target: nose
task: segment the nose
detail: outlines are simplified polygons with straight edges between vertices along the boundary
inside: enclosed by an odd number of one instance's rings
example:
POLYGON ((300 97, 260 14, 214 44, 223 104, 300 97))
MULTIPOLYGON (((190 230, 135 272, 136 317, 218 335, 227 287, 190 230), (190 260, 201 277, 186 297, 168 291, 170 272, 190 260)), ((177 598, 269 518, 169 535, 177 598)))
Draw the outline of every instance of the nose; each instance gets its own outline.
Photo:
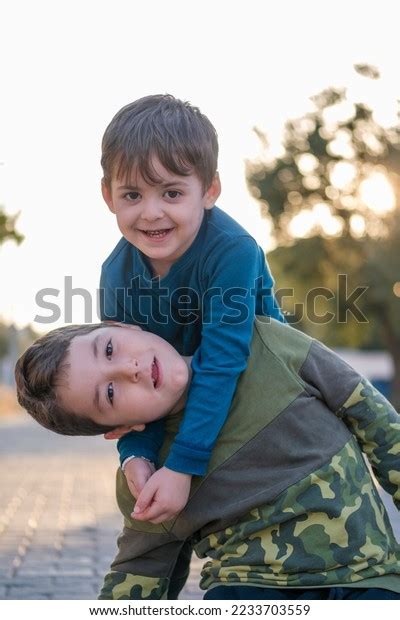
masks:
POLYGON ((138 360, 134 359, 128 359, 121 362, 121 363, 118 369, 118 374, 122 377, 134 383, 138 382, 142 373, 141 374, 141 369, 139 365, 138 360))
POLYGON ((141 216, 142 219, 148 221, 155 221, 163 217, 163 213, 162 206, 157 198, 148 198, 143 204, 141 216))

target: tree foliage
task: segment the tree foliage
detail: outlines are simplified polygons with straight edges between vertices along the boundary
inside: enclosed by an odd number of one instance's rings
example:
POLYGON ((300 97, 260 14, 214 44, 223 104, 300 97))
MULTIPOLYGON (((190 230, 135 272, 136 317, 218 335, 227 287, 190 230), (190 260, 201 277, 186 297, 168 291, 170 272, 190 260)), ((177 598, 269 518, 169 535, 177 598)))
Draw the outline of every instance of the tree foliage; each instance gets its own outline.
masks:
MULTIPOLYGON (((12 240, 19 244, 21 243, 24 237, 16 230, 15 223, 18 216, 11 217, 6 215, 2 207, 0 205, 0 245, 8 240, 12 240)), ((0 322, 0 359, 6 356, 9 351, 9 328, 0 322)))
POLYGON ((0 323, 0 360, 7 355, 7 354, 9 350, 9 346, 8 329, 4 324, 0 323))
POLYGON ((16 230, 15 225, 16 220, 18 216, 7 216, 2 207, 0 205, 0 245, 7 240, 13 240, 18 244, 22 242, 23 236, 16 230))
MULTIPOLYGON (((384 346, 391 352, 400 377, 400 324, 398 320, 400 305, 400 126, 383 127, 375 119, 374 112, 366 103, 350 101, 345 89, 329 88, 311 98, 314 109, 300 118, 287 121, 283 138, 283 154, 273 159, 247 162, 248 186, 255 197, 260 201, 263 215, 270 219, 276 248, 268 257, 279 287, 294 288, 294 297, 286 306, 301 327, 331 345, 354 346, 384 346), (358 287, 367 288, 355 302, 367 321, 346 311, 346 295, 358 287), (321 287, 332 292, 332 299, 321 297, 316 300, 310 290, 321 287), (338 274, 346 275, 347 294, 340 290, 338 274), (327 312, 332 312, 334 318, 319 320, 327 312), (309 307, 301 316, 301 303, 309 307)), ((366 78, 379 79, 378 69, 366 65, 357 65, 356 70, 366 78)), ((267 144, 266 134, 256 129, 262 143, 267 144)), ((400 385, 397 385, 397 400, 400 401, 400 385)))

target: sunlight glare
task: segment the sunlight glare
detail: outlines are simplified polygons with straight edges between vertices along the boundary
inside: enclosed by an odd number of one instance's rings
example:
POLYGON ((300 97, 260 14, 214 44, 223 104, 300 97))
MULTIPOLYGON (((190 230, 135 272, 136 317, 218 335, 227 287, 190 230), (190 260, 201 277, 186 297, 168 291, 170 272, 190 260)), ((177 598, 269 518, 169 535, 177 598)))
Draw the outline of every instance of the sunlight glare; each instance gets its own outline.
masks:
POLYGON ((315 156, 310 153, 302 153, 296 160, 297 165, 299 170, 301 174, 305 176, 311 174, 318 166, 318 160, 315 156))
POLYGON ((365 220, 364 219, 361 215, 357 214, 353 214, 350 218, 350 225, 351 231, 354 237, 360 238, 361 237, 365 234, 366 230, 365 220))
POLYGON ((350 119, 354 116, 355 112, 355 107, 353 103, 347 100, 345 100, 334 105, 327 107, 323 112, 323 118, 325 122, 328 127, 335 127, 338 123, 344 122, 350 119))
POLYGON ((351 133, 347 130, 343 129, 336 132, 334 139, 330 141, 327 147, 327 151, 334 156, 338 156, 342 157, 346 159, 350 159, 354 158, 355 154, 354 148, 351 143, 351 133))
POLYGON ((356 169, 354 165, 348 162, 342 162, 340 161, 332 166, 329 175, 332 185, 338 189, 343 189, 348 186, 352 183, 355 177, 356 173, 356 169))
POLYGON ((328 205, 324 203, 316 203, 312 209, 304 209, 293 217, 288 226, 290 234, 294 237, 308 237, 313 230, 319 229, 327 236, 337 236, 343 231, 343 222, 341 218, 337 216, 333 216, 328 205))
POLYGON ((306 237, 311 231, 314 225, 314 219, 312 211, 309 209, 304 209, 293 217, 290 222, 288 226, 290 234, 294 237, 306 237))
POLYGON ((379 214, 383 214, 394 209, 395 205, 395 198, 393 190, 385 174, 381 172, 377 172, 372 174, 360 184, 360 190, 359 188, 360 197, 365 204, 367 206, 379 214))
POLYGON ((319 225, 325 235, 330 236, 334 236, 338 235, 342 232, 343 228, 343 220, 337 216, 333 216, 330 209, 328 205, 324 203, 317 203, 313 209, 313 213, 315 221, 315 224, 319 225))

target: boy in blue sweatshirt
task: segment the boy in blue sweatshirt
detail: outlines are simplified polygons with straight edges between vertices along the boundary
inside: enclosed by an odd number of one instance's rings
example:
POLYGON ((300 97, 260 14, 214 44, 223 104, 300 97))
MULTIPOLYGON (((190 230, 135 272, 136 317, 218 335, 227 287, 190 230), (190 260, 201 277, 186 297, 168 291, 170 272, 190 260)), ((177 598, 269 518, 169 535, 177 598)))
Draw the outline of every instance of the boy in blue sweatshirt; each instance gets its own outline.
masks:
MULTIPOLYGON (((208 119, 196 108, 169 95, 156 95, 142 98, 126 106, 113 118, 104 135, 102 145, 103 197, 116 218, 123 237, 103 265, 101 279, 101 318, 135 324, 164 338, 182 355, 193 355, 192 367, 193 377, 181 426, 163 467, 154 473, 152 462, 157 464, 158 452, 164 437, 163 420, 149 424, 143 433, 131 433, 120 438, 118 445, 122 466, 130 489, 137 499, 135 510, 136 519, 157 522, 173 518, 187 503, 192 475, 205 475, 214 444, 227 417, 239 375, 246 367, 255 314, 266 315, 284 321, 273 295, 273 281, 262 250, 251 236, 235 221, 215 205, 221 190, 217 167, 218 145, 216 132, 208 119)), ((112 407, 118 396, 118 381, 110 381, 107 390, 108 405, 112 407)), ((155 362, 152 377, 156 385, 163 380, 162 371, 155 362)), ((118 438, 117 432, 110 432, 107 438, 118 438)), ((111 342, 107 354, 112 359, 113 351, 111 342)))

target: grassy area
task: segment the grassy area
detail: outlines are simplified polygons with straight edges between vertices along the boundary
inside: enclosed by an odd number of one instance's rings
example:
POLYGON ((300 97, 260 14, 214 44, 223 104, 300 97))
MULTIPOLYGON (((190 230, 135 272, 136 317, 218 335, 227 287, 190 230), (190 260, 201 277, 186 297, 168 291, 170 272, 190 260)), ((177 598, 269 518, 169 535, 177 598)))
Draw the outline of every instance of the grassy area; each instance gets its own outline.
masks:
POLYGON ((0 385, 0 416, 20 413, 22 411, 18 404, 15 393, 14 389, 8 386, 0 385))

